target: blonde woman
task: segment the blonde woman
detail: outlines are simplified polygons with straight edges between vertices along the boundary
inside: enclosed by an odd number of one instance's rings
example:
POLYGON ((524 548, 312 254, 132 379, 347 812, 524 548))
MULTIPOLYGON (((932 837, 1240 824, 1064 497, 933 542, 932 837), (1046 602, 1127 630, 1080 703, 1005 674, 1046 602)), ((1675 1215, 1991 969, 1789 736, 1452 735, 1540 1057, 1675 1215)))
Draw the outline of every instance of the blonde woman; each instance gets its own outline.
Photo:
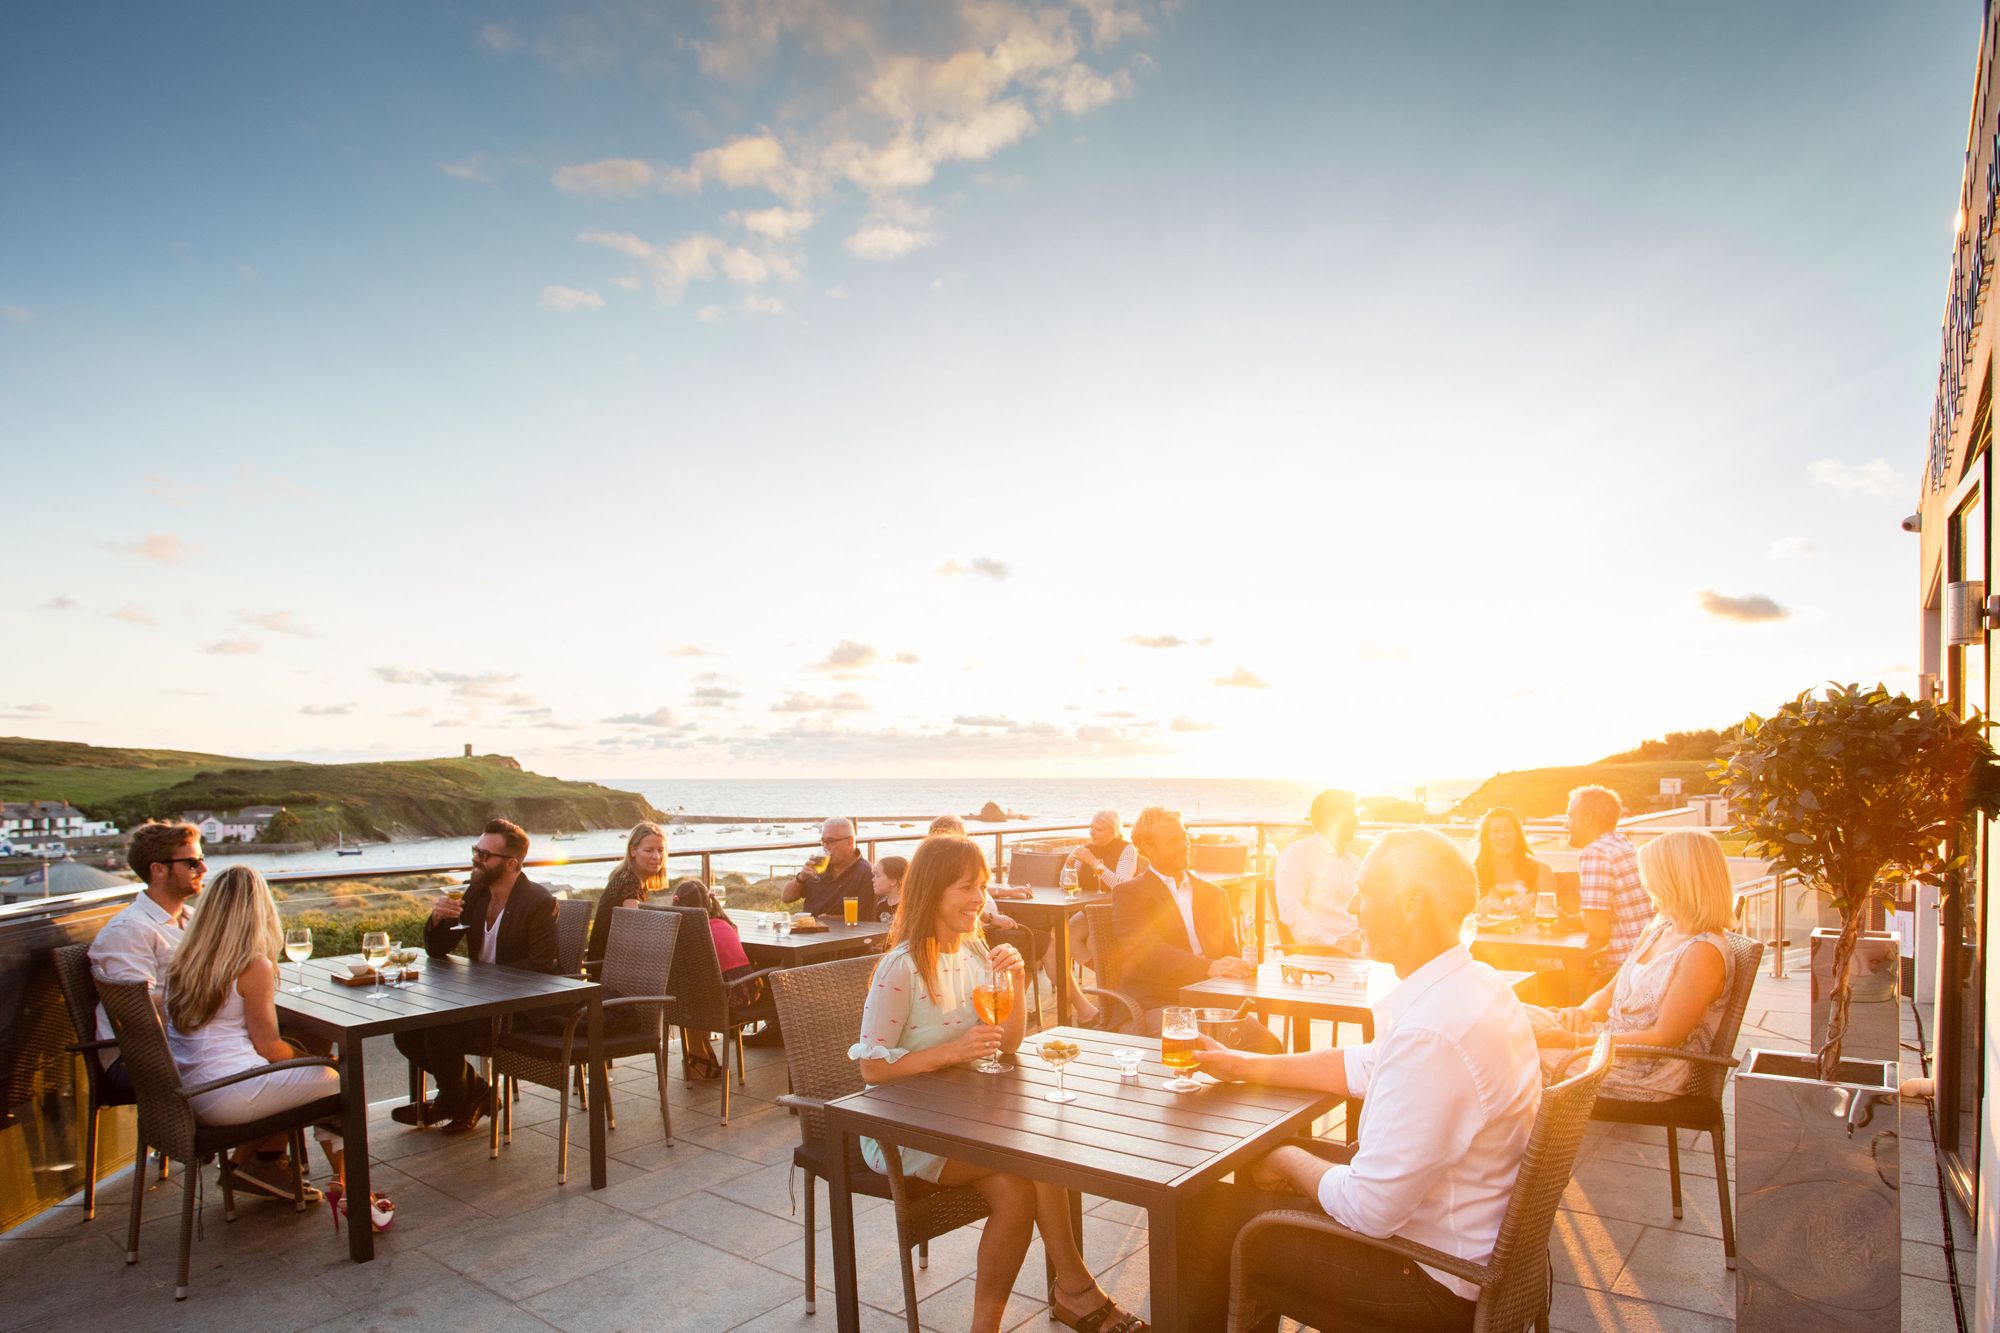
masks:
POLYGON ((586 954, 587 960, 600 961, 606 952, 614 908, 643 903, 646 898, 664 888, 666 883, 667 837, 664 829, 656 823, 642 821, 630 831, 623 860, 612 872, 595 908, 586 954))
MULTIPOLYGON (((174 955, 167 977, 167 1037, 183 1082, 192 1085, 296 1057, 300 1053, 279 1036, 276 1008, 277 958, 285 936, 277 908, 264 879, 254 868, 233 865, 208 881, 202 904, 174 955)), ((332 1067, 314 1066, 279 1070, 200 1095, 192 1101, 196 1116, 205 1123, 229 1125, 249 1122, 338 1093, 339 1079, 332 1067)), ((285 1137, 281 1135, 234 1149, 231 1161, 240 1182, 289 1201, 293 1196, 293 1172, 303 1167, 284 1160, 285 1137)), ((314 1130, 339 1185, 344 1178, 344 1160, 339 1132, 323 1123, 314 1130)))
MULTIPOLYGON (((1730 950, 1725 934, 1733 919, 1733 895, 1725 853, 1713 834, 1677 829, 1646 844, 1638 853, 1638 875, 1657 913, 1611 981, 1577 1007, 1551 1010, 1529 1008, 1546 1074, 1556 1075, 1600 1032, 1610 1032, 1618 1043, 1705 1052, 1713 1039, 1730 989, 1730 950)), ((1693 1065, 1677 1060, 1620 1059, 1612 1065, 1600 1095, 1628 1100, 1667 1100, 1682 1093, 1693 1065)))

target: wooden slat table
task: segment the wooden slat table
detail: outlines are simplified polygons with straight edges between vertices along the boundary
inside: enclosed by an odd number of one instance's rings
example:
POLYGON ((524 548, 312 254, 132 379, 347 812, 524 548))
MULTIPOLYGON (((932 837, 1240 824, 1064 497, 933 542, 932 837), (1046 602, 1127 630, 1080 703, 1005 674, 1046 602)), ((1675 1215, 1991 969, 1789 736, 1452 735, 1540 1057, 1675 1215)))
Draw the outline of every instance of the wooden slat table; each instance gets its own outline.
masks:
POLYGON ((954 1066, 864 1090, 829 1104, 829 1124, 844 1142, 836 1147, 830 1192, 838 1326, 841 1333, 859 1333, 859 1312, 846 1136, 861 1135, 1144 1207, 1148 1210, 1152 1328, 1172 1333, 1188 1329, 1175 1285, 1184 1262, 1226 1262, 1226 1256, 1196 1256, 1183 1253, 1181 1208, 1195 1191, 1244 1166, 1309 1125, 1335 1103, 1329 1094, 1242 1084, 1211 1084, 1182 1095, 1159 1087, 1168 1074, 1158 1061, 1159 1040, 1079 1029, 1049 1030, 1078 1043, 1083 1053, 1066 1068, 1067 1085, 1079 1100, 1059 1107, 1044 1100, 1057 1075, 1032 1053, 1041 1038, 1026 1041, 1014 1069, 993 1076, 954 1066), (1120 1046, 1146 1052, 1138 1079, 1122 1079, 1109 1053, 1120 1046))
MULTIPOLYGON (((1107 890, 1066 896, 1058 886, 1019 886, 997 883, 989 886, 997 910, 1003 914, 1051 931, 1056 957, 1058 978, 1068 979, 1072 966, 1068 933, 1068 917, 1088 904, 1109 903, 1112 894, 1107 890)), ((1058 985, 1056 1001, 1057 1026, 1068 1026, 1073 1019, 1069 984, 1058 985)), ((1031 977, 1038 960, 1027 960, 1031 977)))
POLYGON ((1592 992, 1602 953, 1590 947, 1588 935, 1582 929, 1547 935, 1533 926, 1517 932, 1479 930, 1470 949, 1474 957, 1495 967, 1534 972, 1543 978, 1535 1002, 1553 1007, 1578 1004, 1592 992))
MULTIPOLYGON (((379 1001, 367 999, 368 989, 347 987, 331 979, 359 956, 314 959, 303 966, 309 993, 298 995, 283 988, 295 984, 299 969, 290 963, 283 967, 276 1002, 282 1025, 328 1040, 339 1052, 347 1193, 357 1201, 371 1197, 363 1040, 443 1024, 499 1017, 530 1010, 586 1005, 590 1078, 590 1134, 591 1188, 601 1190, 607 1183, 605 1124, 606 1089, 602 1064, 602 988, 597 982, 549 975, 510 967, 474 964, 458 957, 422 960, 418 980, 401 989, 385 989, 379 1001)), ((353 1210, 348 1228, 351 1259, 358 1263, 373 1259, 373 1234, 365 1205, 353 1210)))
POLYGON ((767 926, 753 923, 753 919, 771 914, 746 911, 731 911, 726 914, 736 926, 747 955, 757 967, 793 967, 866 953, 889 932, 888 924, 866 921, 850 926, 837 919, 819 918, 829 928, 822 932, 780 934, 767 926))

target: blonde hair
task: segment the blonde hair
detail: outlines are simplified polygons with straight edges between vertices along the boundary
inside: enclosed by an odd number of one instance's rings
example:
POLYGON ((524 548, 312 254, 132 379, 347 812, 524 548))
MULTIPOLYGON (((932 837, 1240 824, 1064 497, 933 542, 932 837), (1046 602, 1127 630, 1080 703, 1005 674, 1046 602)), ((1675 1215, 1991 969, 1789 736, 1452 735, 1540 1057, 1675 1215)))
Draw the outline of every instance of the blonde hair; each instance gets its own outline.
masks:
POLYGON ((1660 913, 1686 934, 1704 934, 1728 930, 1734 918, 1733 890, 1725 852, 1713 834, 1697 830, 1685 829, 1668 832, 1640 847, 1637 859, 1641 883, 1660 913))
POLYGON ((668 877, 668 864, 666 858, 669 842, 666 830, 657 823, 642 821, 634 826, 629 834, 623 858, 607 879, 604 900, 614 899, 614 891, 630 891, 635 897, 644 898, 664 888, 668 877), (641 871, 636 862, 636 854, 641 841, 656 835, 662 840, 662 864, 659 873, 648 875, 641 871))
POLYGON ((1423 895, 1437 921, 1454 929, 1478 906, 1478 883, 1474 867, 1458 844, 1432 828, 1405 828, 1394 830, 1379 838, 1364 861, 1364 873, 1373 868, 1385 867, 1396 876, 1396 888, 1415 888, 1423 895))
POLYGON ((1169 826, 1179 824, 1181 817, 1178 811, 1155 805, 1144 808, 1132 824, 1129 839, 1145 856, 1147 848, 1163 835, 1169 826))
POLYGON ((1622 799, 1617 792, 1607 787, 1596 785, 1587 785, 1575 788, 1569 793, 1568 802, 1576 806, 1580 813, 1598 818, 1615 826, 1623 816, 1624 810, 1622 799))
POLYGON ((205 1026, 219 1011, 238 976, 255 957, 275 961, 283 944, 284 932, 276 904, 262 875, 251 867, 232 865, 207 884, 200 908, 175 952, 166 980, 168 1017, 177 1030, 186 1034, 205 1026))

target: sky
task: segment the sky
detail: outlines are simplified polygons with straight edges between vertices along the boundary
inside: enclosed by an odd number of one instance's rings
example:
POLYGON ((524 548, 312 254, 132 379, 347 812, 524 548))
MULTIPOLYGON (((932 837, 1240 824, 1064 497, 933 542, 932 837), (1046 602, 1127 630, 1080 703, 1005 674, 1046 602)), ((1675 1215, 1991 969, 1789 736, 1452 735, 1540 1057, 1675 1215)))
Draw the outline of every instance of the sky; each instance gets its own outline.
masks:
POLYGON ((1271 776, 1389 791, 1444 777, 1593 759, 1669 730, 1726 725, 1830 678, 1915 685, 1918 542, 1897 526, 1915 508, 1982 9, 1974 3, 1687 5, 718 0, 703 5, 10 5, 0 12, 0 455, 6 467, 0 732, 111 744, 330 760, 499 751, 562 777, 1271 776))

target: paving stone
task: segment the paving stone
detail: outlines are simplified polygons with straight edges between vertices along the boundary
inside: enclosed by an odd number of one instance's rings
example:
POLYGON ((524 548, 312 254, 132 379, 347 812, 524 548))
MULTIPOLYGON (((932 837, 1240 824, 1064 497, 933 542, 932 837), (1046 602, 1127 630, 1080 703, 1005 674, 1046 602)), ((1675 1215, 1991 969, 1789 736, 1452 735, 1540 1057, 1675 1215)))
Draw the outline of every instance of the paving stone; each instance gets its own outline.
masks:
POLYGON ((798 1220, 790 1220, 705 1192, 678 1200, 678 1206, 656 1211, 652 1216, 659 1224, 739 1257, 755 1259, 785 1245, 802 1248, 802 1226, 798 1220))
POLYGON ((1562 1199, 1563 1209, 1642 1223, 1649 1226, 1716 1237, 1714 1248, 1719 1263, 1721 1256, 1719 1203, 1713 1188, 1690 1187, 1690 1181, 1683 1179, 1683 1218, 1675 1221, 1672 1217, 1668 1172, 1616 1162, 1593 1161, 1578 1169, 1562 1199))
POLYGON ((1735 1319, 1640 1301, 1610 1293, 1557 1283, 1551 1309, 1551 1328, 1569 1333, 1603 1333, 1608 1330, 1618 1330, 1622 1333, 1734 1333, 1735 1319))
POLYGON ((1704 1237, 1648 1227, 1630 1253, 1623 1270, 1611 1286, 1613 1293, 1721 1317, 1734 1318, 1736 1302, 1735 1274, 1726 1268, 1720 1246, 1704 1237))
POLYGON ((657 1333, 710 1333, 749 1321, 801 1295, 797 1286, 775 1272, 695 1241, 681 1240, 669 1251, 626 1261, 524 1300, 522 1309, 569 1333, 617 1333, 622 1330, 644 1329, 657 1333))
POLYGON ((1947 1282, 1906 1276, 1902 1284, 1901 1328, 1906 1333, 1957 1333, 1957 1317, 1947 1282))
POLYGON ((672 1207, 677 1200, 700 1191, 713 1184, 758 1169, 754 1162, 687 1143, 678 1143, 672 1148, 656 1145, 662 1164, 656 1169, 632 1168, 633 1174, 596 1195, 600 1202, 649 1218, 672 1207))
POLYGON ((1641 1224, 1558 1209, 1550 1239, 1553 1272, 1558 1281, 1599 1290, 1611 1290, 1645 1228, 1641 1224))
POLYGON ((547 1333, 549 1325, 465 1278, 450 1275, 382 1301, 362 1307, 310 1327, 320 1333, 351 1330, 355 1333, 455 1333, 474 1328, 483 1333, 547 1333))
POLYGON ((1902 1260, 1902 1272, 1907 1276, 1918 1276, 1941 1281, 1948 1281, 1948 1259, 1946 1250, 1940 1246, 1905 1239, 1901 1244, 1902 1260))
POLYGON ((511 1217, 484 1222, 430 1248, 431 1256, 506 1299, 515 1301, 623 1262, 665 1250, 682 1239, 676 1233, 587 1197, 572 1197, 511 1217))

